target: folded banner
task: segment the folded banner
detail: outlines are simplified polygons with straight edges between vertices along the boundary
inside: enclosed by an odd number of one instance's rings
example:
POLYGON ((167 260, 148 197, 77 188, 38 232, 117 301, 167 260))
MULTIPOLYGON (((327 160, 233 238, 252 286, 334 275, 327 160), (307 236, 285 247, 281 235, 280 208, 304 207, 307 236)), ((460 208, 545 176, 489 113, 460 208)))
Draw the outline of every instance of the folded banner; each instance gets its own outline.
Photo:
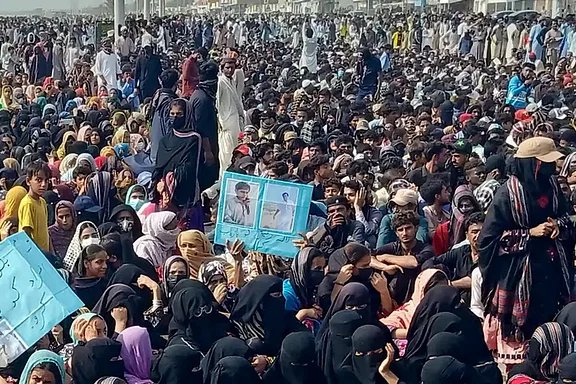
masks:
POLYGON ((2 295, 0 302, 0 367, 4 367, 15 359, 51 331, 53 327, 69 315, 83 306, 82 302, 63 279, 32 240, 23 232, 19 232, 0 242, 0 291, 2 295))
POLYGON ((233 173, 225 172, 222 180, 215 234, 215 243, 225 245, 227 241, 238 239, 244 242, 246 250, 252 250, 283 257, 294 257, 298 251, 291 241, 300 238, 300 234, 305 232, 307 223, 313 189, 311 185, 301 184, 233 173))

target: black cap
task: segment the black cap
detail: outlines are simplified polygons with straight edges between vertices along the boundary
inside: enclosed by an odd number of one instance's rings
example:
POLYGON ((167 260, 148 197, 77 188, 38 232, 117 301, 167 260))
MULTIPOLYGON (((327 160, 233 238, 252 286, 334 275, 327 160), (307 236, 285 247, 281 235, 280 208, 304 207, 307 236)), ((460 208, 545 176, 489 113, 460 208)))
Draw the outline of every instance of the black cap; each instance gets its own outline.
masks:
POLYGON ((74 203, 74 208, 76 212, 78 212, 82 211, 94 213, 98 212, 103 209, 95 203, 90 196, 80 196, 78 197, 77 197, 74 203))
POLYGON ((349 208, 350 206, 347 199, 343 196, 334 196, 327 199, 326 199, 325 203, 328 209, 332 206, 341 205, 347 206, 345 207, 349 208))
POLYGON ((472 146, 470 142, 466 140, 462 139, 459 139, 453 144, 454 152, 462 154, 469 155, 472 153, 472 146))

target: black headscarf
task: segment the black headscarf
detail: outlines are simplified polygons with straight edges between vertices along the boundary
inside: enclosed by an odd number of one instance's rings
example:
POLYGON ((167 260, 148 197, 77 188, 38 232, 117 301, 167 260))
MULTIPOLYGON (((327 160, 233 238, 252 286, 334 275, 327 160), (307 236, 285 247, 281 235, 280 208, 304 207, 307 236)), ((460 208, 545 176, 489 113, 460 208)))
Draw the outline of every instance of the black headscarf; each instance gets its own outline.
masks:
POLYGON ((56 219, 55 214, 55 208, 56 204, 60 201, 59 195, 52 191, 46 191, 43 195, 44 200, 46 201, 48 212, 48 224, 49 226, 54 224, 56 219))
POLYGON ((448 332, 440 332, 432 337, 427 344, 427 359, 443 356, 451 356, 462 362, 466 361, 466 356, 467 340, 461 335, 448 332))
MULTIPOLYGON (((345 247, 342 247, 333 252, 330 256, 328 262, 328 269, 327 274, 318 288, 318 296, 320 299, 320 305, 326 312, 331 304, 330 300, 332 292, 334 288, 334 283, 342 267, 349 264, 355 264, 359 260, 354 258, 356 255, 348 255, 346 252, 345 247)), ((380 294, 375 290, 370 282, 371 268, 366 268, 365 271, 369 273, 365 276, 360 275, 352 276, 348 283, 355 282, 363 284, 369 291, 371 300, 370 306, 372 311, 376 312, 380 305, 380 294)))
POLYGON ((430 339, 439 332, 462 332, 470 342, 467 351, 467 356, 472 365, 492 361, 492 357, 485 343, 481 325, 479 319, 467 308, 462 306, 458 289, 451 286, 436 286, 428 291, 416 309, 407 335, 408 343, 404 357, 404 365, 412 380, 405 380, 410 383, 419 383, 420 377, 411 375, 417 375, 425 361, 427 353, 427 346, 430 339))
POLYGON ((392 338, 390 332, 374 325, 363 325, 356 330, 352 337, 352 350, 350 357, 353 372, 355 376, 361 384, 366 384, 383 383, 385 382, 379 373, 379 367, 387 356, 385 348, 387 344, 392 343, 392 338), (377 350, 382 350, 379 352, 373 352, 377 350))
POLYGON ((230 356, 238 356, 250 360, 254 354, 247 345, 246 342, 238 338, 231 336, 227 336, 217 341, 210 349, 201 362, 202 378, 204 384, 209 384, 211 373, 216 365, 222 358, 230 356))
POLYGON ((322 384, 327 382, 321 369, 317 366, 316 359, 314 338, 310 332, 296 332, 289 335, 283 340, 279 356, 275 361, 271 368, 267 371, 263 377, 263 382, 271 384, 322 384))
POLYGON ((219 313, 217 309, 218 305, 212 293, 205 285, 197 281, 190 287, 179 291, 171 297, 170 308, 173 316, 169 326, 169 345, 185 343, 190 344, 199 349, 202 353, 206 353, 215 341, 225 336, 230 329, 230 324, 227 318, 223 315, 219 313))
POLYGON ((315 247, 307 247, 299 251, 297 256, 293 260, 290 272, 290 283, 300 302, 302 308, 310 308, 316 303, 315 294, 318 286, 324 277, 324 273, 323 270, 317 271, 311 271, 312 260, 317 257, 323 257, 323 253, 315 247))
POLYGON ((222 359, 217 363, 214 369, 211 373, 210 384, 236 384, 240 383, 245 384, 257 384, 261 382, 260 378, 249 361, 244 358, 236 356, 230 356, 222 359))
POLYGON ((417 307, 414 314, 412 323, 409 328, 407 338, 409 341, 406 351, 405 358, 410 358, 421 348, 425 347, 431 336, 427 329, 430 324, 429 322, 432 316, 442 312, 453 312, 461 301, 460 294, 457 288, 450 286, 436 286, 428 291, 417 307))
POLYGON ((574 383, 576 380, 576 353, 571 353, 562 359, 559 365, 559 380, 557 384, 574 383))
POLYGON ((152 305, 152 292, 146 287, 142 288, 138 287, 137 281, 140 276, 146 274, 143 270, 136 266, 131 264, 122 264, 109 279, 109 286, 117 284, 123 284, 129 286, 138 295, 146 309, 152 305))
POLYGON ((467 365, 472 367, 484 378, 484 382, 489 383, 502 383, 502 373, 495 362, 478 361, 475 355, 469 353, 469 343, 472 341, 468 339, 466 334, 459 334, 448 332, 440 332, 431 338, 427 345, 427 359, 436 358, 442 356, 450 356, 467 365))
POLYGON ((143 235, 142 230, 142 224, 135 210, 130 206, 126 204, 120 204, 112 209, 110 216, 110 221, 116 223, 117 219, 116 217, 120 212, 126 211, 130 213, 133 219, 133 224, 132 228, 128 233, 132 235, 132 240, 136 240, 143 235))
POLYGON ((275 356, 279 350, 283 339, 292 324, 296 322, 295 318, 284 311, 285 300, 282 294, 282 279, 278 277, 269 275, 259 275, 239 290, 237 301, 230 315, 230 319, 238 331, 241 338, 245 340, 254 351, 260 354, 275 356))
POLYGON ((430 360, 425 363, 421 374, 422 380, 422 384, 473 384, 485 382, 477 374, 472 368, 452 357, 448 356, 442 356, 430 360))
POLYGON ((375 317, 370 312, 370 295, 368 290, 362 283, 351 282, 344 285, 337 295, 329 309, 326 313, 320 329, 316 337, 318 342, 324 338, 328 330, 331 318, 338 312, 347 308, 347 306, 360 308, 358 309, 354 310, 360 314, 365 323, 370 323, 375 317))
POLYGON ((107 325, 108 333, 109 338, 114 334, 115 322, 111 315, 111 311, 115 308, 122 307, 126 308, 128 312, 128 316, 132 321, 132 325, 142 325, 144 322, 143 314, 146 309, 142 299, 140 298, 132 288, 124 284, 114 284, 107 288, 101 298, 96 304, 92 310, 95 313, 103 317, 107 325))
POLYGON ((74 348, 72 356, 73 363, 72 370, 72 377, 75 383, 94 383, 102 377, 110 376, 117 377, 124 377, 124 364, 120 356, 122 344, 114 340, 107 338, 98 338, 89 341, 84 345, 79 345, 74 348))
MULTIPOLYGON (((178 99, 172 102, 177 102, 178 100, 185 105, 185 112, 184 114, 186 121, 185 125, 177 130, 173 129, 165 136, 160 141, 156 157, 156 167, 152 176, 152 182, 157 183, 170 172, 174 172, 174 188, 171 199, 172 203, 179 207, 183 207, 195 199, 197 190, 198 169, 201 153, 201 138, 199 134, 194 131, 193 122, 193 110, 191 104, 187 101, 183 99, 178 99)), ((159 196, 155 196, 155 200, 159 199, 159 196)))
POLYGON ((338 383, 338 374, 343 363, 352 350, 352 336, 355 330, 361 326, 367 323, 358 312, 353 310, 341 310, 333 315, 329 322, 329 330, 325 333, 323 338, 317 342, 317 356, 318 362, 323 371, 327 381, 330 384, 334 384, 338 383))
POLYGON ((202 356, 201 352, 186 345, 172 345, 163 350, 153 363, 151 378, 156 384, 169 384, 196 383, 200 381, 201 377, 199 366, 202 356))
POLYGON ((558 314, 554 320, 555 321, 564 324, 569 327, 573 334, 576 336, 576 302, 571 302, 564 307, 558 314))

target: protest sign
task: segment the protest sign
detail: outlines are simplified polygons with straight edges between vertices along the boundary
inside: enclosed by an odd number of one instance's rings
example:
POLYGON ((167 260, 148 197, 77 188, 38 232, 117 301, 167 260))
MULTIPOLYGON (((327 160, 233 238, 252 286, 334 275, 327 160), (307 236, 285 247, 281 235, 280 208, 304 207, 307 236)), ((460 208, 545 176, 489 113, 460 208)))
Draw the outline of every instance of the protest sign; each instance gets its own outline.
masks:
POLYGON ((0 367, 4 367, 37 342, 56 325, 73 312, 84 305, 32 240, 23 232, 19 232, 0 242, 0 291, 3 295, 0 305, 0 367))
POLYGON ((215 235, 215 243, 224 245, 227 241, 242 240, 245 244, 245 249, 257 251, 283 257, 294 257, 299 250, 291 243, 293 239, 300 238, 299 234, 305 232, 312 195, 312 186, 258 177, 225 172, 222 181, 215 235))

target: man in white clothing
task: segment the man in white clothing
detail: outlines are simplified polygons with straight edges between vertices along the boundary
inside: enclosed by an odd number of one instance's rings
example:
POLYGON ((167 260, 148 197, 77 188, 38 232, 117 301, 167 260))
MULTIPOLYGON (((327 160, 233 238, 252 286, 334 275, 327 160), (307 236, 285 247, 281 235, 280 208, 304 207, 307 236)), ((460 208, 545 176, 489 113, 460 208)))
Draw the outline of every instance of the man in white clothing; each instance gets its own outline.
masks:
POLYGON ((94 65, 92 70, 98 81, 98 87, 105 86, 109 91, 117 86, 117 81, 121 73, 120 61, 116 53, 112 52, 112 42, 106 39, 103 43, 103 48, 96 56, 94 65))
POLYGON ((135 45, 128 33, 128 28, 125 26, 121 26, 121 34, 116 41, 116 53, 119 55, 121 62, 128 62, 131 55, 135 53, 135 45))
POLYGON ((244 111, 242 103, 242 96, 239 87, 234 78, 236 70, 236 60, 231 58, 225 58, 221 64, 221 73, 218 78, 218 85, 216 97, 216 108, 218 112, 219 129, 218 134, 220 169, 221 172, 225 171, 230 164, 233 150, 238 144, 238 136, 244 126, 244 111))

